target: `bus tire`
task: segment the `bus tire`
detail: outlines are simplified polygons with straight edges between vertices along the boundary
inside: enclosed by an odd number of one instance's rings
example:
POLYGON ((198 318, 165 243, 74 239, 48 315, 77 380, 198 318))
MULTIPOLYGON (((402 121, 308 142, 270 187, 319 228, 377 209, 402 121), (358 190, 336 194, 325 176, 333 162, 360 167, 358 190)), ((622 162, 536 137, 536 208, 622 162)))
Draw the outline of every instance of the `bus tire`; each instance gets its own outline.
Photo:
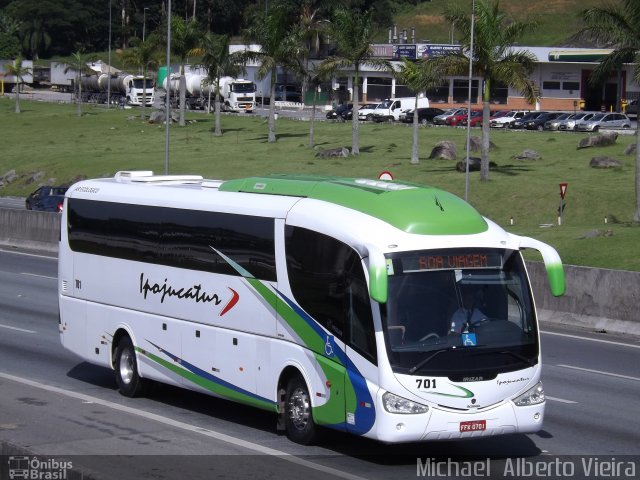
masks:
POLYGON ((119 342, 116 349, 115 362, 115 368, 116 380, 119 392, 124 396, 132 398, 142 395, 146 390, 148 382, 139 375, 135 350, 131 340, 128 336, 124 336, 119 342))
POLYGON ((314 423, 311 406, 311 399, 308 388, 304 380, 300 375, 296 375, 289 380, 286 390, 285 403, 285 428, 288 438, 293 442, 304 445, 310 445, 317 439, 317 428, 314 423))

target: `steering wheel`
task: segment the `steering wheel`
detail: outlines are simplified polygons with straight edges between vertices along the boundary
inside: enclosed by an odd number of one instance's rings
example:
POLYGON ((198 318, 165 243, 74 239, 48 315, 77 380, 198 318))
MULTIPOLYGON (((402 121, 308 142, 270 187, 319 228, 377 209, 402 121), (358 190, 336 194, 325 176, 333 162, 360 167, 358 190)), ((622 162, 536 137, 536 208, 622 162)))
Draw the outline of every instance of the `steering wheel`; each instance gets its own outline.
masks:
POLYGON ((438 339, 440 337, 437 333, 433 332, 430 333, 419 339, 419 342, 421 342, 425 341, 430 338, 434 337, 438 339))
POLYGON ((475 326, 473 327, 486 323, 484 322, 488 322, 491 320, 487 317, 484 317, 474 322, 470 323, 470 326, 475 326))

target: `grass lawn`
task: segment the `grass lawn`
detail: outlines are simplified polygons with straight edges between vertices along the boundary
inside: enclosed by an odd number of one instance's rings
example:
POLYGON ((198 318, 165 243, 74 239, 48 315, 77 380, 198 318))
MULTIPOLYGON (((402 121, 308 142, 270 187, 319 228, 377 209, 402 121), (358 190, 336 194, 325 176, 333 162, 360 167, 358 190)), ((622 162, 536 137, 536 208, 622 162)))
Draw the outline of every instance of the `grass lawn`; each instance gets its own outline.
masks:
MULTIPOLYGON (((640 227, 631 223, 634 210, 634 157, 623 155, 624 148, 636 140, 632 135, 620 135, 616 146, 576 150, 579 140, 587 135, 561 132, 492 131, 491 139, 496 146, 490 156, 495 164, 489 182, 480 182, 478 172, 470 175, 469 201, 483 214, 515 233, 532 236, 555 246, 567 264, 640 271, 640 227), (588 166, 590 158, 605 154, 621 160, 624 165, 619 169, 597 170, 588 166), (557 222, 560 182, 568 182, 563 226, 539 227, 557 222), (525 149, 537 150, 542 158, 536 161, 522 161, 511 158, 525 149)), ((225 179, 273 173, 299 173, 376 178, 383 170, 391 171, 398 182, 408 181, 434 185, 464 197, 465 175, 454 170, 455 162, 426 159, 436 142, 449 139, 458 145, 458 160, 465 157, 466 130, 447 128, 420 128, 420 165, 410 165, 411 129, 408 125, 361 124, 360 157, 320 159, 308 145, 310 123, 279 118, 277 122, 278 141, 274 144, 266 142, 267 128, 265 119, 250 115, 222 117, 224 136, 218 139, 212 135, 212 115, 195 112, 186 114, 190 123, 185 127, 171 126, 169 174, 200 174, 208 178, 225 179)), ((79 177, 111 176, 117 170, 142 169, 163 173, 165 158, 165 126, 141 123, 138 110, 108 110, 103 106, 83 106, 83 117, 76 117, 76 106, 21 100, 22 115, 15 115, 13 100, 3 96, 0 100, 0 126, 4 139, 0 164, 0 176, 14 169, 21 178, 0 190, 0 196, 25 195, 50 179, 56 183, 65 183, 79 177), (25 180, 35 172, 44 172, 44 178, 28 185, 25 180)), ((316 122, 316 142, 320 148, 351 146, 351 123, 316 122)), ((481 135, 476 128, 472 135, 481 135)))

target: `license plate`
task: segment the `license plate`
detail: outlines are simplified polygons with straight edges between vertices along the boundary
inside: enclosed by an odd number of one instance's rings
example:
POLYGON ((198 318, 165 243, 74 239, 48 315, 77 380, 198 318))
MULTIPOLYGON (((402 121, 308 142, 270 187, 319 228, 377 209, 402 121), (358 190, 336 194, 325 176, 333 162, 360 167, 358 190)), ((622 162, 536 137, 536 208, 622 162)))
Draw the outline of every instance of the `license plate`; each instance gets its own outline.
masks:
POLYGON ((459 431, 462 432, 467 432, 482 431, 486 430, 486 420, 476 420, 474 421, 468 421, 460 422, 459 431))

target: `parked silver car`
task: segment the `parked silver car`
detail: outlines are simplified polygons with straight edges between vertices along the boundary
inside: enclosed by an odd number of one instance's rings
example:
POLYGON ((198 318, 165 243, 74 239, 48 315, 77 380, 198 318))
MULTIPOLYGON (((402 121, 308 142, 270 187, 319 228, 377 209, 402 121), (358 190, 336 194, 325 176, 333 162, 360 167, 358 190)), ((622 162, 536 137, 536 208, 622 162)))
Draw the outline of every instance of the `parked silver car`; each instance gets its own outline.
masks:
POLYGON ((560 124, 564 121, 575 115, 572 113, 562 113, 557 117, 553 119, 547 120, 544 124, 544 130, 559 130, 560 124))
POLYGON ((456 115, 464 114, 467 110, 466 109, 452 108, 447 110, 442 114, 435 116, 433 120, 434 125, 446 125, 446 120, 450 117, 456 115))
POLYGON ((573 131, 576 125, 589 120, 600 112, 591 112, 587 111, 585 112, 577 112, 567 119, 560 122, 557 130, 566 131, 573 131))
POLYGON ((595 132, 601 129, 629 129, 631 126, 631 121, 627 115, 619 113, 599 113, 587 121, 579 123, 575 128, 576 131, 586 131, 595 132))

